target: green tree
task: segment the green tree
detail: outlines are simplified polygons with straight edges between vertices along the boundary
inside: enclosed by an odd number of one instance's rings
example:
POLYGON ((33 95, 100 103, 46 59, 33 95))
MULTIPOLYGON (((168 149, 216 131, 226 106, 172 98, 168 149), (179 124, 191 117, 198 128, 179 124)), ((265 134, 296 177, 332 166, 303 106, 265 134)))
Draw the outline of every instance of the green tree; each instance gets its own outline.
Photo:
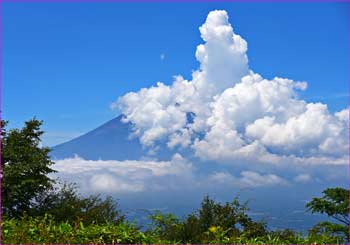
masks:
POLYGON ((53 164, 49 157, 49 148, 40 146, 41 138, 43 131, 39 129, 43 122, 35 119, 27 121, 22 129, 14 129, 7 131, 6 128, 7 122, 1 121, 1 156, 2 178, 2 186, 1 190, 2 198, 2 207, 4 215, 12 217, 16 217, 21 215, 29 210, 39 195, 52 187, 54 181, 47 176, 55 171, 49 167, 53 164))
POLYGON ((42 122, 35 119, 27 121, 22 129, 13 129, 9 131, 6 130, 7 121, 2 121, 1 133, 2 139, 1 164, 3 172, 2 186, 1 190, 2 194, 2 206, 4 215, 11 217, 17 217, 21 216, 25 213, 31 216, 41 216, 50 215, 58 222, 81 223, 86 224, 119 223, 123 221, 124 217, 117 208, 117 203, 110 197, 103 199, 96 195, 92 195, 88 197, 81 197, 78 193, 75 184, 68 184, 58 185, 55 180, 48 177, 48 174, 56 172, 49 167, 55 163, 50 160, 49 154, 50 148, 40 146, 41 138, 43 131, 39 130, 42 122))
POLYGON ((310 234, 320 234, 324 233, 334 235, 341 234, 339 235, 343 236, 349 241, 350 216, 349 215, 350 211, 349 202, 349 190, 342 188, 337 187, 335 188, 329 188, 323 191, 323 197, 319 198, 314 198, 305 206, 313 213, 319 213, 326 214, 336 220, 339 223, 325 222, 321 222, 317 224, 314 228, 310 230, 310 234))
POLYGON ((216 202, 208 196, 205 196, 199 209, 195 212, 189 215, 181 221, 171 214, 162 214, 158 212, 156 215, 151 216, 152 219, 156 228, 154 232, 166 240, 170 240, 182 243, 205 243, 213 241, 223 241, 219 239, 243 236, 247 238, 263 236, 267 234, 266 225, 262 222, 255 222, 245 213, 248 211, 247 204, 240 204, 238 198, 235 198, 232 202, 220 203, 216 202))
POLYGON ((37 199, 37 201, 33 206, 29 214, 32 216, 44 216, 47 214, 51 215, 56 222, 67 222, 71 224, 76 224, 81 222, 86 225, 91 224, 117 224, 123 222, 125 217, 121 213, 116 202, 109 196, 104 199, 101 198, 97 195, 91 195, 88 197, 81 197, 77 191, 77 187, 73 184, 64 183, 63 186, 54 188, 40 195, 37 199))
POLYGON ((201 207, 198 211, 198 215, 199 221, 201 225, 202 231, 207 231, 211 227, 219 227, 224 230, 225 230, 227 235, 232 236, 236 236, 243 235, 248 238, 253 237, 262 236, 266 234, 267 232, 265 223, 261 222, 254 222, 247 214, 248 208, 247 203, 241 204, 237 197, 231 202, 227 202, 223 204, 216 202, 208 197, 210 196, 205 196, 202 202, 201 207))

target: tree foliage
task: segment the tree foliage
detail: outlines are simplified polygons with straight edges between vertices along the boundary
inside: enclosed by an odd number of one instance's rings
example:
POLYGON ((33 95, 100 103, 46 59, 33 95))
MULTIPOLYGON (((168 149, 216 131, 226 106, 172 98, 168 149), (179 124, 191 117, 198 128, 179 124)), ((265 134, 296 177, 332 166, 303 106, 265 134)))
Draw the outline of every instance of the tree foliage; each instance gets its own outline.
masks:
POLYGON ((319 198, 314 198, 305 206, 313 213, 319 213, 326 214, 331 217, 335 219, 338 223, 325 222, 321 222, 312 229, 310 231, 311 234, 317 234, 324 233, 336 235, 336 234, 340 234, 346 237, 349 242, 349 235, 350 219, 349 212, 350 214, 349 197, 349 191, 343 188, 337 187, 335 188, 329 188, 323 191, 323 197, 319 198))
POLYGON ((64 183, 62 187, 54 188, 51 190, 44 193, 38 197, 37 202, 33 207, 29 214, 32 216, 45 216, 45 214, 51 215, 56 222, 66 222, 73 224, 80 222, 86 225, 89 224, 106 224, 104 223, 116 224, 123 221, 124 217, 118 209, 117 201, 116 203, 111 196, 107 196, 104 200, 97 195, 91 195, 88 197, 82 197, 78 194, 76 186, 73 184, 64 183))
POLYGON ((159 212, 151 216, 155 228, 153 231, 167 240, 173 240, 182 243, 201 243, 212 240, 214 233, 219 235, 219 233, 228 237, 235 237, 244 236, 247 238, 266 235, 267 233, 265 222, 255 222, 245 213, 248 209, 246 204, 240 204, 240 203, 237 197, 231 202, 227 202, 223 204, 216 202, 208 196, 205 196, 199 209, 182 220, 171 214, 163 214, 159 212))
POLYGON ((85 224, 119 223, 123 221, 124 217, 117 208, 117 203, 110 197, 103 199, 96 195, 92 195, 88 197, 80 197, 74 184, 66 184, 60 185, 47 175, 56 172, 49 167, 55 163, 49 159, 49 148, 40 146, 41 138, 43 132, 40 128, 43 122, 35 119, 27 121, 22 129, 13 129, 9 131, 6 130, 7 121, 2 121, 1 134, 2 138, 1 163, 3 174, 1 190, 3 214, 8 217, 14 217, 18 218, 26 214, 35 217, 49 215, 57 222, 67 222, 71 224, 78 222, 85 224))
POLYGON ((13 129, 9 131, 6 130, 7 122, 2 121, 1 134, 2 138, 1 143, 1 154, 2 180, 2 189, 1 187, 3 213, 11 217, 17 217, 28 211, 37 197, 43 192, 51 188, 54 182, 47 175, 54 172, 50 167, 53 163, 49 157, 49 148, 45 147, 40 147, 41 138, 43 131, 39 129, 43 122, 35 119, 27 121, 22 129, 13 129))

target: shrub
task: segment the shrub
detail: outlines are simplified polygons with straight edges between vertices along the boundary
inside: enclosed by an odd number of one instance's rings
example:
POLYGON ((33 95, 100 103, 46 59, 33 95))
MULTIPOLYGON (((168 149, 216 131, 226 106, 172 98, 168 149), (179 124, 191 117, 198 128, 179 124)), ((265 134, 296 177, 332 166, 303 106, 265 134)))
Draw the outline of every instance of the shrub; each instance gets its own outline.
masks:
POLYGON ((67 222, 56 223, 56 222, 51 215, 46 215, 43 217, 36 217, 36 218, 25 215, 20 219, 10 219, 4 218, 2 226, 3 235, 2 243, 25 243, 29 244, 58 243, 68 244, 72 243, 81 244, 87 243, 102 244, 111 244, 122 243, 126 244, 137 243, 155 243, 157 240, 150 235, 146 236, 143 232, 139 231, 136 227, 126 222, 122 222, 118 224, 102 224, 104 225, 93 224, 85 226, 82 222, 73 225, 67 222))
POLYGON ((91 224, 118 223, 122 222, 125 218, 117 208, 118 206, 116 202, 111 197, 107 197, 103 200, 97 195, 92 195, 88 197, 80 197, 74 184, 65 184, 61 187, 52 189, 42 194, 38 199, 37 203, 33 205, 32 209, 30 209, 28 213, 32 216, 43 216, 46 214, 50 214, 56 222, 63 222, 67 221, 68 223, 73 224, 78 221, 83 223, 84 225, 91 224))

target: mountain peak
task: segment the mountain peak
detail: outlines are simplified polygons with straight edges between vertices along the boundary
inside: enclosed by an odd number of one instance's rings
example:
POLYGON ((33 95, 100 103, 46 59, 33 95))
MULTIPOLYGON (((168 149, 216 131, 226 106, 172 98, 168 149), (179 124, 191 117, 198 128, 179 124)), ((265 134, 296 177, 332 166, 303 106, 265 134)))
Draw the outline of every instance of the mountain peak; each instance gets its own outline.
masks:
POLYGON ((123 160, 127 159, 131 160, 138 159, 142 154, 142 147, 137 138, 131 138, 129 137, 132 131, 132 124, 122 122, 123 115, 120 115, 107 122, 93 130, 83 135, 69 141, 53 147, 50 155, 54 159, 61 159, 71 157, 77 155, 85 159, 94 160, 100 159, 105 160, 123 160))

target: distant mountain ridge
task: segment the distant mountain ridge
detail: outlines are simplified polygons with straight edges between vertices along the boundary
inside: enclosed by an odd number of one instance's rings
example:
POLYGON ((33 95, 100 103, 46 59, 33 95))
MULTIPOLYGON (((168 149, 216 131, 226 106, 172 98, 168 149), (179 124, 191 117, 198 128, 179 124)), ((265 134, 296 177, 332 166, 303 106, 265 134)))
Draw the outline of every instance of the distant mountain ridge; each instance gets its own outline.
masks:
POLYGON ((137 160, 142 156, 143 152, 142 146, 136 137, 131 139, 129 137, 132 130, 132 123, 123 123, 121 120, 123 116, 122 114, 91 131, 83 135, 62 144, 52 147, 51 155, 52 159, 61 159, 71 157, 77 155, 85 159, 94 160, 102 159, 103 160, 137 160))
MULTIPOLYGON (((53 147, 52 146, 50 155, 53 160, 68 158, 73 157, 77 155, 82 158, 90 160, 121 160, 119 161, 128 160, 138 160, 141 158, 149 156, 149 149, 145 149, 139 141, 138 137, 129 137, 133 132, 133 125, 129 122, 122 122, 123 115, 119 115, 119 116, 107 122, 93 130, 83 135, 66 142, 53 147)), ((156 155, 153 154, 151 157, 160 160, 169 160, 173 154, 177 152, 175 149, 169 149, 164 141, 159 141, 157 147, 156 155)), ((193 123, 196 114, 188 111, 186 114, 187 125, 193 123)), ((182 149, 181 152, 188 156, 192 154, 188 150, 182 149)))

